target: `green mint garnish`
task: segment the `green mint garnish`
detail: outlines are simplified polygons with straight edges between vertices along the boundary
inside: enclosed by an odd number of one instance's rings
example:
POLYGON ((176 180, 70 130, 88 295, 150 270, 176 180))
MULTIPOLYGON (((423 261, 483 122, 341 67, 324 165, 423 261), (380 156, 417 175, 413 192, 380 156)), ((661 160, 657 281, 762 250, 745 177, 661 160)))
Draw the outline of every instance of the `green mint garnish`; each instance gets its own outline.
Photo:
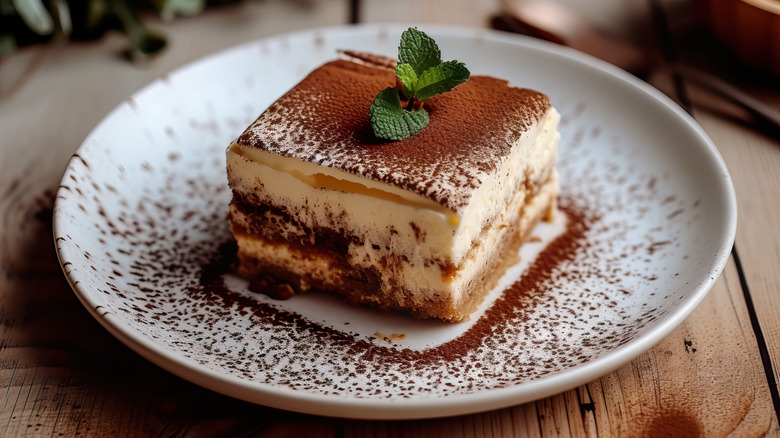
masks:
POLYGON ((423 109, 408 111, 402 106, 397 88, 388 87, 377 95, 370 108, 370 118, 373 130, 376 136, 384 139, 395 140, 401 140, 413 136, 422 130, 429 122, 428 112, 423 109))
POLYGON ((418 133, 429 123, 428 113, 422 106, 422 102, 434 96, 451 90, 456 86, 468 80, 470 73, 463 63, 456 61, 442 62, 440 51, 435 41, 421 31, 414 28, 410 28, 402 33, 398 56, 399 62, 395 69, 398 80, 403 84, 402 90, 391 87, 379 92, 371 106, 369 115, 374 133, 377 137, 389 140, 402 140, 418 133), (407 101, 405 106, 402 99, 407 101))

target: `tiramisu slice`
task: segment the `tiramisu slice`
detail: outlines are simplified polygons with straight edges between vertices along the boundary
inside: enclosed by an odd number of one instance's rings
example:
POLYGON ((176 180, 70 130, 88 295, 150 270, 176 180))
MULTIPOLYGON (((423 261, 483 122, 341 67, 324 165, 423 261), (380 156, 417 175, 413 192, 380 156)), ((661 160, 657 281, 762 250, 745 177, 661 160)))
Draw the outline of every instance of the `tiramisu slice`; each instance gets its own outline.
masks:
POLYGON ((395 84, 396 76, 389 60, 351 57, 324 64, 267 109, 227 150, 228 179, 234 194, 228 216, 238 245, 239 275, 251 280, 268 275, 300 292, 312 289, 338 293, 355 302, 408 311, 418 317, 460 321, 469 317, 496 282, 509 262, 515 261, 518 248, 538 220, 551 218, 556 208, 558 181, 556 167, 559 116, 544 93, 511 86, 507 81, 476 75, 449 92, 424 101, 431 123, 411 138, 388 143, 374 136, 367 114, 377 91, 395 84))

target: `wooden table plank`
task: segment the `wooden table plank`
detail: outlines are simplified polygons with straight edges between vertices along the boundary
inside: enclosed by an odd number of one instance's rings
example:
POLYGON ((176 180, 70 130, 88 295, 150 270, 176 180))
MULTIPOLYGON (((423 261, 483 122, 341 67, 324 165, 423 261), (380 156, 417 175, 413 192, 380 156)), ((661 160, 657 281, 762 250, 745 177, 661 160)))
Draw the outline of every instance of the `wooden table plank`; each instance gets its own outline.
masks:
MULTIPOLYGON (((780 383, 780 298, 777 293, 780 288, 780 226, 777 219, 780 214, 780 139, 771 138, 745 126, 707 112, 694 112, 698 120, 717 145, 726 162, 734 182, 738 201, 738 227, 735 246, 739 255, 745 282, 753 304, 775 381, 780 383)), ((772 430, 778 433, 776 416, 772 430)), ((780 389, 775 382, 774 388, 777 403, 777 393, 780 389)), ((775 406, 776 411, 780 406, 775 406)))
POLYGON ((711 113, 696 111, 696 117, 718 146, 725 160, 734 181, 738 201, 739 221, 736 244, 749 287, 776 371, 780 362, 780 315, 777 311, 780 306, 780 297, 777 292, 780 281, 780 226, 778 219, 780 215, 780 138, 771 138, 732 120, 711 113))

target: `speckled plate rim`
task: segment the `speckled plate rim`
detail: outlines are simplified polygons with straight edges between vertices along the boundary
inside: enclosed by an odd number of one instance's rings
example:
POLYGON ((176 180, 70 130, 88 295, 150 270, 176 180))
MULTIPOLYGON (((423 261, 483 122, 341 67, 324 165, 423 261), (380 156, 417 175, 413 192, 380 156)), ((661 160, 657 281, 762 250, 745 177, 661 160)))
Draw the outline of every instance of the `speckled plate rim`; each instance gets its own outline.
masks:
MULTIPOLYGON (((685 146, 695 148, 721 178, 710 189, 720 194, 725 206, 723 228, 718 236, 720 244, 708 263, 711 267, 710 275, 692 288, 687 297, 652 328, 630 342, 591 361, 551 375, 515 386, 473 393, 434 398, 428 397, 388 400, 361 399, 320 395, 245 380, 213 371, 160 346, 109 313, 101 314, 96 308, 92 290, 81 286, 82 282, 63 267, 67 280, 84 306, 111 334, 149 361, 178 376, 216 392, 251 402, 281 409, 317 415, 362 419, 413 419, 451 416, 487 411, 532 401, 568 390, 609 373, 653 347, 679 325, 705 297, 721 273, 729 257, 736 233, 737 215, 736 196, 728 170, 716 147, 695 120, 661 92, 616 67, 578 51, 531 38, 489 30, 425 24, 425 29, 456 39, 480 38, 487 43, 492 42, 517 45, 553 56, 588 69, 634 88, 659 110, 668 112, 681 122, 700 141, 685 146)), ((358 36, 405 29, 409 24, 372 24, 366 25, 329 27, 281 34, 259 40, 270 42, 278 39, 321 38, 331 35, 358 36)), ((58 219, 56 202, 53 223, 55 244, 61 266, 68 260, 68 254, 57 245, 58 238, 67 232, 58 219)), ((259 41, 255 41, 213 54, 179 68, 176 72, 193 68, 246 46, 255 45, 259 41)), ((116 107, 92 131, 97 131, 120 107, 116 107)), ((159 78, 133 95, 140 95, 160 82, 159 78)))

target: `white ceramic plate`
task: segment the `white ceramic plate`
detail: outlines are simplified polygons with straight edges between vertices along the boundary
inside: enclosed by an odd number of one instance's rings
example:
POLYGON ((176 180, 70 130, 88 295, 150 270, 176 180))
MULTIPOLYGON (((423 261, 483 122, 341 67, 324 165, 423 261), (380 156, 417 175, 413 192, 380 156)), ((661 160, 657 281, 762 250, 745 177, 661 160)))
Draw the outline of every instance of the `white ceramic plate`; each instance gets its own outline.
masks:
POLYGON ((157 365, 211 390, 269 406, 314 414, 358 418, 416 418, 455 415, 505 407, 557 393, 606 374, 653 346, 679 324, 705 296, 726 262, 735 234, 736 214, 734 190, 722 158, 697 124, 663 95, 620 70, 577 52, 527 38, 480 30, 421 25, 440 45, 444 58, 464 61, 474 74, 488 74, 548 93, 563 117, 560 167, 564 215, 534 231, 541 240, 524 246, 523 263, 511 270, 471 322, 453 325, 381 313, 318 294, 303 294, 284 302, 248 292, 243 281, 231 275, 209 277, 219 246, 230 239, 225 217, 230 194, 226 186, 224 149, 257 115, 316 66, 335 57, 338 48, 394 55, 403 25, 373 25, 315 30, 273 37, 230 49, 181 68, 144 88, 117 107, 93 130, 70 162, 57 195, 54 230, 59 257, 69 281, 88 310, 115 336, 157 365), (559 252, 541 250, 554 238, 559 252), (505 293, 504 289, 522 278, 526 280, 505 293))

